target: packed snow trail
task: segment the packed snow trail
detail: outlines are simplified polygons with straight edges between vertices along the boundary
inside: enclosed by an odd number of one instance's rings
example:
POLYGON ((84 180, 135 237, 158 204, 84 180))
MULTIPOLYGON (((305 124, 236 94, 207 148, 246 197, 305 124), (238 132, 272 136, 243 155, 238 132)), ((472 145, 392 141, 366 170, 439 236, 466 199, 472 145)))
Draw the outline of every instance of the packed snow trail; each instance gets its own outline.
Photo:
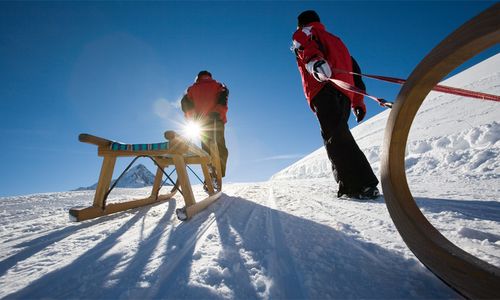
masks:
MULTIPOLYGON (((0 202, 0 210, 7 219, 2 219, 0 272, 0 298, 13 299, 38 298, 168 298, 175 299, 212 298, 218 299, 349 298, 448 298, 457 296, 421 265, 408 250, 395 230, 382 200, 362 202, 335 199, 331 180, 305 180, 301 182, 273 182, 249 184, 227 184, 222 198, 188 222, 181 222, 176 219, 174 211, 180 204, 180 199, 80 223, 67 222, 67 208, 78 202, 87 202, 92 194, 88 192, 70 192, 26 196, 21 199, 5 199, 0 202), (13 222, 12 215, 17 215, 17 222, 13 222), (31 221, 32 216, 40 216, 31 221)), ((115 198, 137 196, 147 193, 147 189, 118 189, 115 198)), ((195 188, 197 197, 203 195, 201 186, 195 188)))

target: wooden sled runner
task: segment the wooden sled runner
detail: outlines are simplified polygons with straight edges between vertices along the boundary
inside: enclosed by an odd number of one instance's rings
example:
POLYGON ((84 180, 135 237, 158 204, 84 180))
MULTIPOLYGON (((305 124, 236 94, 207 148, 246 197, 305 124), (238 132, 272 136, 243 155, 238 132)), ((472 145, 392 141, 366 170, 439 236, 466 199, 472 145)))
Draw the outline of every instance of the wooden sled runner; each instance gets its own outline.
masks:
POLYGON ((185 207, 176 210, 178 218, 182 220, 187 220, 204 209, 220 197, 222 188, 221 168, 216 142, 210 142, 211 155, 192 143, 184 139, 173 131, 167 131, 165 134, 166 142, 151 144, 125 144, 87 134, 80 134, 79 141, 96 145, 98 152, 98 156, 102 156, 103 160, 99 178, 92 206, 86 207, 74 207, 69 210, 70 216, 77 221, 82 221, 134 208, 166 201, 173 198, 177 191, 184 197, 185 207), (105 203, 110 191, 110 187, 115 164, 117 157, 135 157, 134 161, 140 157, 149 157, 157 167, 156 175, 150 196, 146 198, 117 203, 105 203), (190 164, 200 164, 203 172, 208 197, 196 203, 186 167, 190 164), (164 174, 175 185, 169 193, 161 195, 159 194, 164 174), (174 166, 177 173, 177 182, 174 183, 164 169, 169 166, 174 166), (215 181, 218 188, 213 187, 215 181))
POLYGON ((406 244, 425 266, 446 284, 468 299, 500 299, 500 268, 477 258, 455 245, 439 232, 425 217, 417 205, 408 185, 405 166, 405 149, 412 122, 428 93, 447 75, 461 64, 482 51, 500 43, 500 4, 496 3, 482 13, 467 22, 446 38, 429 53, 414 70, 401 90, 387 122, 383 153, 381 158, 382 182, 385 201, 392 219, 406 244))

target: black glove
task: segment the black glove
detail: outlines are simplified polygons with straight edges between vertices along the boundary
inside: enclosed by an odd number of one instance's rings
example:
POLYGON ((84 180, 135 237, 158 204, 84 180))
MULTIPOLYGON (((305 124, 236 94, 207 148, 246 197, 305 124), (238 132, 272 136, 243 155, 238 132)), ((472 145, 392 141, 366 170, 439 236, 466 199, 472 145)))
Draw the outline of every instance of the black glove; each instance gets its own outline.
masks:
POLYGON ((218 112, 210 112, 208 116, 210 120, 221 120, 220 115, 218 112))
POLYGON ((352 109, 356 118, 356 120, 358 123, 362 121, 364 118, 366 114, 366 110, 361 107, 356 107, 352 109))

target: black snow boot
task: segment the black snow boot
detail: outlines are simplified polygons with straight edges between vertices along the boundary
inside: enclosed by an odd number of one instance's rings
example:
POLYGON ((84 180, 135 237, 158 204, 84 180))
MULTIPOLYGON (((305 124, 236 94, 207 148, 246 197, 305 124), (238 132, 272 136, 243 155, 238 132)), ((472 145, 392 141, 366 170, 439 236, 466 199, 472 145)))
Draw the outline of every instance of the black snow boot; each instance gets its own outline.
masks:
POLYGON ((367 187, 363 189, 359 196, 359 199, 375 199, 379 197, 380 195, 380 193, 377 187, 375 186, 371 187, 367 187))
POLYGON ((371 186, 373 187, 368 187, 364 188, 359 192, 354 192, 346 193, 339 191, 338 194, 338 198, 348 198, 353 199, 368 200, 372 200, 376 199, 380 196, 380 192, 376 186, 371 186))

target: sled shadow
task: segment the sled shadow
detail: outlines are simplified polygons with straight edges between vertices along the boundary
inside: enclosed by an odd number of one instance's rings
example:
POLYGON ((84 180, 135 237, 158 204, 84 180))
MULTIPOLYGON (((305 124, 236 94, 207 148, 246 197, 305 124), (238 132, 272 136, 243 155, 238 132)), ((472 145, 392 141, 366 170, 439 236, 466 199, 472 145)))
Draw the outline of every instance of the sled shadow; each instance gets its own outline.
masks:
MULTIPOLYGON (((136 210, 135 215, 96 245, 81 255, 75 260, 66 266, 51 272, 45 275, 31 283, 25 288, 6 296, 5 299, 36 299, 43 298, 54 299, 85 298, 92 299, 115 298, 113 293, 108 293, 111 289, 107 289, 103 286, 107 280, 120 262, 122 258, 120 255, 112 254, 105 257, 105 254, 116 244, 118 239, 126 233, 128 229, 145 217, 150 209, 159 204, 155 204, 136 210)), ((130 212, 122 212, 95 220, 89 221, 80 225, 61 230, 53 233, 53 238, 46 243, 40 243, 36 248, 32 248, 24 254, 17 257, 18 261, 26 256, 34 255, 45 247, 75 233, 80 229, 92 226, 118 217, 122 214, 130 212)), ((165 226, 165 220, 171 219, 175 209, 175 201, 168 201, 168 207, 158 226, 165 226)), ((160 236, 152 234, 143 244, 153 244, 160 236)), ((131 282, 127 280, 121 287, 125 286, 131 282)), ((39 237, 41 241, 45 237, 39 237)), ((155 231, 160 230, 155 228, 155 231)))
POLYGON ((53 231, 47 234, 31 240, 20 243, 14 246, 14 248, 26 248, 13 255, 8 257, 2 261, 0 261, 0 277, 4 275, 9 269, 18 263, 32 256, 46 248, 70 236, 83 229, 88 228, 107 221, 120 218, 129 212, 120 212, 115 214, 102 217, 102 218, 91 220, 81 223, 75 223, 76 225, 69 226, 61 229, 53 231))
POLYGON ((415 200, 418 206, 426 211, 433 213, 439 213, 449 211, 463 215, 467 219, 473 220, 477 218, 491 221, 500 222, 500 202, 494 201, 463 200, 438 199, 432 198, 416 197, 415 200))

